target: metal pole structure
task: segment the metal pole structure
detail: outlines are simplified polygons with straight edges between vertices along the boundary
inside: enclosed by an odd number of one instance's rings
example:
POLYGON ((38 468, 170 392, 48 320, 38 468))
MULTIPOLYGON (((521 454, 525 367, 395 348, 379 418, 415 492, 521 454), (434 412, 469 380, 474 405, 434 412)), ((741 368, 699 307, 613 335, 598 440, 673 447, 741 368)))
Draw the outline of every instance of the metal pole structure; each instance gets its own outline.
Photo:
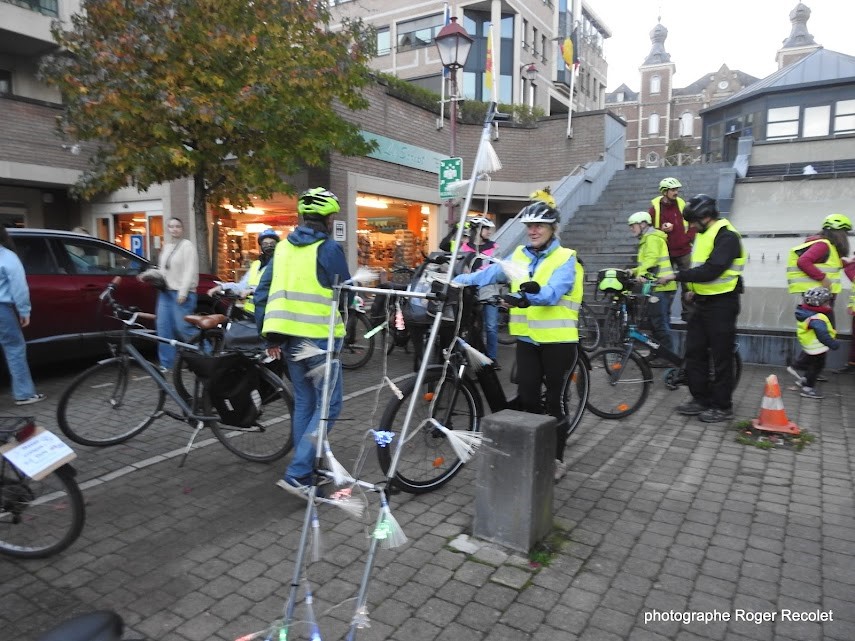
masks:
MULTIPOLYGON (((451 68, 449 79, 450 83, 449 96, 450 108, 449 112, 450 116, 450 158, 456 157, 457 116, 457 72, 456 68, 451 68)), ((454 206, 454 199, 449 199, 446 203, 448 208, 447 215, 447 224, 449 228, 455 223, 454 206)))

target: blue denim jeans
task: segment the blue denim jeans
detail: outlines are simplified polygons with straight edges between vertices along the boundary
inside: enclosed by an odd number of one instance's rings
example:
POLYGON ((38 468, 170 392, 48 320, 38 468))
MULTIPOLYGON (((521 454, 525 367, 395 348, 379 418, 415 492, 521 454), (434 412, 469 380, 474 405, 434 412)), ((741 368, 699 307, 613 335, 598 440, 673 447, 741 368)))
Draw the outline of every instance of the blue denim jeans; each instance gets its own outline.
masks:
POLYGON ((13 305, 5 303, 0 303, 0 341, 10 375, 14 400, 23 400, 33 397, 36 393, 27 360, 25 340, 20 325, 18 314, 13 305))
POLYGON ((498 309, 495 305, 485 304, 482 307, 482 315, 485 337, 486 355, 494 361, 497 356, 498 334, 498 326, 499 314, 498 309))
POLYGON ((651 294, 659 299, 657 303, 650 303, 648 306, 648 315, 652 328, 653 338, 659 342, 661 346, 673 352, 673 340, 670 323, 670 313, 674 291, 658 291, 651 294))
MULTIPOLYGON (((287 359, 287 365, 294 391, 294 411, 292 419, 292 430, 295 452, 284 476, 302 480, 312 473, 316 450, 316 443, 312 436, 319 426, 323 411, 322 405, 323 375, 313 380, 308 376, 309 371, 324 365, 327 354, 322 354, 297 361, 292 358, 304 342, 310 342, 322 349, 326 349, 328 339, 313 339, 291 336, 282 346, 282 357, 287 359)), ((342 371, 338 361, 333 361, 329 408, 327 416, 327 434, 331 431, 335 420, 340 413, 342 405, 342 371)), ((341 339, 336 339, 335 350, 341 347, 341 339)))
MULTIPOLYGON (((158 293, 156 312, 156 327, 157 335, 163 338, 185 341, 193 335, 193 327, 182 318, 187 315, 194 313, 198 296, 192 291, 182 305, 177 303, 177 292, 173 290, 158 293)), ((166 368, 173 368, 176 354, 176 348, 165 343, 158 343, 158 354, 160 365, 166 368)))

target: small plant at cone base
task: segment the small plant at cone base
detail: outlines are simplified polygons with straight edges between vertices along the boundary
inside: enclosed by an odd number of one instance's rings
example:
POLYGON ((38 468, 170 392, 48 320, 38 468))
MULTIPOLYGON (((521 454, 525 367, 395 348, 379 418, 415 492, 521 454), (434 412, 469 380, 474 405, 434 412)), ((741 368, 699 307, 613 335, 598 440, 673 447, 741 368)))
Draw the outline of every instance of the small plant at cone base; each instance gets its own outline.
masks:
POLYGON ((368 431, 372 434, 376 444, 380 447, 387 447, 392 441, 394 439, 395 433, 391 431, 377 430, 372 429, 368 431))
POLYGON ((564 544, 568 539, 568 533, 559 528, 554 528, 546 538, 535 544, 529 553, 529 562, 532 567, 548 567, 553 559, 561 550, 564 544))
POLYGON ((346 284, 360 284, 369 283, 380 279, 378 272, 367 267, 361 266, 356 271, 349 280, 345 281, 346 284))
POLYGON ((292 356, 292 360, 298 361, 325 354, 327 351, 319 347, 316 344, 309 341, 303 341, 292 356))
POLYGON ((316 506, 312 506, 312 521, 311 525, 312 529, 312 558, 313 562, 319 562, 322 556, 321 545, 321 536, 320 525, 316 506))
POLYGON ((400 389, 387 375, 383 379, 386 384, 391 390, 394 395, 401 401, 404 397, 403 393, 400 389))
POLYGON ((738 432, 735 441, 741 444, 754 446, 760 449, 791 448, 797 451, 802 451, 804 447, 815 441, 815 436, 805 430, 801 430, 799 434, 779 433, 766 431, 755 428, 752 421, 745 420, 735 423, 732 427, 738 432))
POLYGON ((324 440, 324 454, 328 469, 332 476, 333 482, 336 486, 341 486, 346 484, 355 482, 355 479, 351 476, 340 462, 335 458, 328 440, 324 440))
POLYGON ((433 418, 428 418, 424 423, 430 423, 445 435, 458 458, 464 463, 468 462, 471 458, 475 451, 482 443, 485 439, 481 433, 458 430, 451 430, 446 427, 433 418))
POLYGON ((468 360, 473 369, 477 371, 494 361, 481 352, 470 345, 461 338, 457 337, 457 341, 464 349, 468 360))
POLYGON ((381 547, 388 549, 399 547, 407 542, 407 538, 399 524, 392 514, 384 494, 381 491, 381 512, 380 519, 374 531, 373 535, 380 543, 381 547))
POLYGON ((367 607, 364 605, 358 608, 352 619, 352 623, 357 629, 361 629, 370 628, 371 626, 369 617, 367 607))

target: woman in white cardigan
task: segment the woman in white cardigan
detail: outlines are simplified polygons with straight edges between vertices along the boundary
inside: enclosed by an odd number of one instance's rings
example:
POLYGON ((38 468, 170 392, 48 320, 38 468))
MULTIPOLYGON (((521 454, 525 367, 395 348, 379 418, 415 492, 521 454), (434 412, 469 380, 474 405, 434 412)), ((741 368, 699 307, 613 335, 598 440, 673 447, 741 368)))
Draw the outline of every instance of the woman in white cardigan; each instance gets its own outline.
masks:
MULTIPOLYGON (((192 328, 183 318, 195 311, 197 300, 196 290, 199 276, 197 250, 193 243, 183 237, 184 227, 181 220, 173 217, 168 221, 165 242, 160 254, 158 268, 145 271, 139 276, 140 280, 158 282, 162 282, 158 296, 156 312, 156 330, 159 337, 170 339, 187 340, 192 332, 192 328)), ((161 369, 165 370, 173 368, 176 352, 174 347, 165 343, 158 343, 158 353, 161 369)))

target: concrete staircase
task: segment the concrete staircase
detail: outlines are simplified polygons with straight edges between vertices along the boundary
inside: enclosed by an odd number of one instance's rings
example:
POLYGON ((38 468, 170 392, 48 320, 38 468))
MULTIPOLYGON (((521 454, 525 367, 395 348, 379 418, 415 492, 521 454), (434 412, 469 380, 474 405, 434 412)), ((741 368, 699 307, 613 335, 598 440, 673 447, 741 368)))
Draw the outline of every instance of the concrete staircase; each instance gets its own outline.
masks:
POLYGON ((681 195, 687 200, 697 193, 705 193, 716 197, 718 188, 719 171, 729 165, 723 163, 652 169, 630 169, 618 171, 614 176, 596 204, 580 206, 574 218, 561 231, 562 245, 576 250, 585 266, 586 278, 586 301, 590 304, 594 301, 593 288, 598 270, 606 268, 623 268, 634 265, 637 252, 637 241, 631 234, 626 222, 629 215, 637 211, 647 211, 650 206, 650 200, 658 194, 658 183, 667 176, 676 177, 682 184, 681 195))

